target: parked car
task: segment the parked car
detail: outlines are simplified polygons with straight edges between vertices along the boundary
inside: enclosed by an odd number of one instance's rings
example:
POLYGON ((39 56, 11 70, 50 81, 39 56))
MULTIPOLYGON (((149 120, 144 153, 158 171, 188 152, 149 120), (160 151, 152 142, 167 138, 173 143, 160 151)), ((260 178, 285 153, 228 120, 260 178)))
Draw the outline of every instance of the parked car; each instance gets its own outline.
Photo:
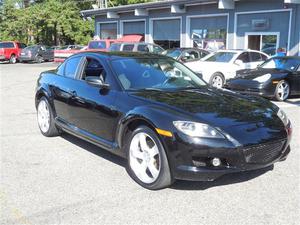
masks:
POLYGON ((176 179, 211 181, 225 174, 263 168, 285 159, 290 151, 289 145, 291 137, 291 124, 284 112, 272 103, 262 98, 241 95, 224 89, 211 88, 193 72, 176 60, 162 55, 145 53, 111 52, 110 53, 86 51, 71 56, 55 70, 43 72, 38 79, 35 98, 38 122, 41 133, 46 136, 56 136, 62 131, 70 133, 127 159, 127 170, 130 176, 139 184, 148 189, 159 189, 169 186, 176 179))
POLYGON ((220 50, 205 57, 204 57, 202 61, 188 62, 184 64, 197 73, 201 73, 204 80, 214 87, 222 88, 227 79, 234 78, 237 70, 246 69, 253 69, 263 62, 268 59, 268 55, 262 52, 257 51, 253 50, 220 50))
POLYGON ((43 45, 33 45, 27 47, 22 50, 20 55, 19 60, 21 62, 35 62, 40 63, 46 61, 53 61, 54 59, 54 51, 51 47, 43 45))
POLYGON ((65 46, 58 48, 54 50, 54 62, 62 62, 67 58, 72 55, 81 51, 83 51, 87 49, 87 46, 75 45, 71 45, 73 46, 65 46))
POLYGON ((163 52, 164 50, 163 48, 158 45, 150 43, 142 42, 114 42, 116 43, 112 43, 109 49, 109 51, 118 51, 137 52, 146 52, 159 54, 163 52))
POLYGON ((116 41, 112 39, 105 39, 103 40, 94 40, 89 42, 88 47, 87 49, 90 50, 95 50, 108 51, 109 48, 112 43, 116 41))
POLYGON ((19 57, 22 50, 22 49, 26 47, 26 45, 22 43, 14 41, 6 41, 4 42, 0 42, 0 61, 8 61, 13 64, 17 62, 19 57))
POLYGON ((191 62, 196 62, 208 55, 210 52, 207 51, 203 49, 195 48, 172 48, 174 49, 169 49, 164 51, 162 54, 173 58, 179 61, 184 63, 191 62))
POLYGON ((237 77, 229 80, 225 86, 228 89, 236 91, 242 93, 258 95, 270 98, 274 98, 279 101, 285 101, 289 96, 296 95, 300 95, 300 57, 275 57, 268 60, 264 63, 255 69, 251 70, 244 70, 238 71, 237 77))

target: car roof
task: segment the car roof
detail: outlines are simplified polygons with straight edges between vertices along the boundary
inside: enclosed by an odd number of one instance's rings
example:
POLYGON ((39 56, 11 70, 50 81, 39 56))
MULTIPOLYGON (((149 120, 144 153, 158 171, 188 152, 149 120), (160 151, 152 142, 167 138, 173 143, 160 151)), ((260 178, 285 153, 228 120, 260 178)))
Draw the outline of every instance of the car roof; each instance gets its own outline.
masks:
POLYGON ((135 52, 113 51, 115 52, 105 52, 98 50, 88 50, 90 51, 86 51, 75 54, 70 57, 81 55, 83 56, 89 54, 93 54, 98 56, 102 58, 111 59, 130 58, 170 58, 165 56, 153 53, 135 52))
POLYGON ((262 52, 257 50, 247 49, 227 49, 225 50, 219 50, 216 52, 233 52, 237 53, 248 52, 253 52, 264 53, 262 52))

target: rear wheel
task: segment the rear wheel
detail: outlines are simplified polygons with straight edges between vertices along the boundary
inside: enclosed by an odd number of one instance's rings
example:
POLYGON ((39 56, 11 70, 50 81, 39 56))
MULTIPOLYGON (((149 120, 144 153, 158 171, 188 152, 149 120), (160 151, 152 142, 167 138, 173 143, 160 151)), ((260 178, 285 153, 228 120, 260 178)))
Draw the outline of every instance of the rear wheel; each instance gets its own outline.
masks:
POLYGON ((59 131, 56 126, 55 123, 52 109, 47 99, 48 98, 43 97, 39 100, 37 108, 37 115, 38 125, 41 132, 44 136, 50 137, 59 135, 59 131))
POLYGON ((11 64, 15 64, 17 61, 17 59, 15 55, 13 53, 13 56, 12 54, 9 60, 9 61, 11 64))
POLYGON ((281 101, 285 101, 288 97, 290 92, 290 88, 289 83, 284 80, 280 80, 282 81, 279 81, 276 87, 275 94, 275 96, 276 100, 281 101))
POLYGON ((209 83, 210 83, 211 86, 218 88, 222 88, 225 82, 225 80, 222 74, 220 73, 217 73, 213 74, 211 78, 209 83))
POLYGON ((36 59, 37 64, 38 63, 42 63, 43 61, 43 60, 42 56, 37 56, 36 59))
POLYGON ((132 178, 139 184, 144 187, 148 189, 155 190, 167 187, 172 184, 173 179, 172 179, 168 162, 166 154, 164 148, 157 135, 153 130, 148 127, 144 126, 140 126, 130 134, 130 136, 126 145, 127 161, 128 159, 127 167, 127 171, 132 178))

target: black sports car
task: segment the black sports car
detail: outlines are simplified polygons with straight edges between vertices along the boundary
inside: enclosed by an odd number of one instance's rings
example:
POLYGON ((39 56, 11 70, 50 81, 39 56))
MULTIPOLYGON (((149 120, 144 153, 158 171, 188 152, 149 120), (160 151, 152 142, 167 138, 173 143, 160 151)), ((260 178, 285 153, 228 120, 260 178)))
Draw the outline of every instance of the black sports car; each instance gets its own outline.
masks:
POLYGON ((225 88, 236 91, 242 93, 258 95, 270 98, 274 98, 280 101, 285 101, 289 96, 296 95, 300 95, 300 57, 275 57, 268 60, 259 66, 255 69, 249 70, 242 70, 237 72, 236 78, 228 80, 225 88))
POLYGON ((144 187, 151 189, 157 189, 169 186, 176 179, 198 180, 207 181, 213 180, 225 174, 230 173, 263 168, 285 159, 290 151, 289 144, 291 136, 291 125, 283 111, 268 101, 261 98, 240 95, 230 91, 211 88, 193 72, 177 61, 168 57, 151 54, 131 53, 115 53, 84 52, 71 56, 55 70, 43 72, 38 79, 35 100, 37 111, 38 125, 43 135, 48 136, 59 135, 61 131, 65 131, 101 147, 113 153, 126 158, 128 162, 127 171, 134 180, 144 187))

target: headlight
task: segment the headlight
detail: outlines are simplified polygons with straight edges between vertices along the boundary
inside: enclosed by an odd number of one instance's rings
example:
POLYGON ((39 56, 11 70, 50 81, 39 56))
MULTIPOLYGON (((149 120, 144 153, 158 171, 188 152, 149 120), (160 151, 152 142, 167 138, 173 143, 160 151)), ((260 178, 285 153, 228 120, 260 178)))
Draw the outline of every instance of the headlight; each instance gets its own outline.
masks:
POLYGON ((285 113, 282 109, 279 109, 277 113, 277 115, 282 121, 285 126, 287 126, 289 122, 289 120, 285 113))
POLYGON ((257 82, 261 83, 265 82, 271 78, 271 74, 267 74, 260 76, 252 80, 259 81, 257 82))
POLYGON ((225 138, 219 131, 212 127, 206 124, 193 122, 187 121, 174 121, 173 123, 176 128, 183 133, 189 136, 194 137, 216 138, 220 138, 224 139, 225 138))

